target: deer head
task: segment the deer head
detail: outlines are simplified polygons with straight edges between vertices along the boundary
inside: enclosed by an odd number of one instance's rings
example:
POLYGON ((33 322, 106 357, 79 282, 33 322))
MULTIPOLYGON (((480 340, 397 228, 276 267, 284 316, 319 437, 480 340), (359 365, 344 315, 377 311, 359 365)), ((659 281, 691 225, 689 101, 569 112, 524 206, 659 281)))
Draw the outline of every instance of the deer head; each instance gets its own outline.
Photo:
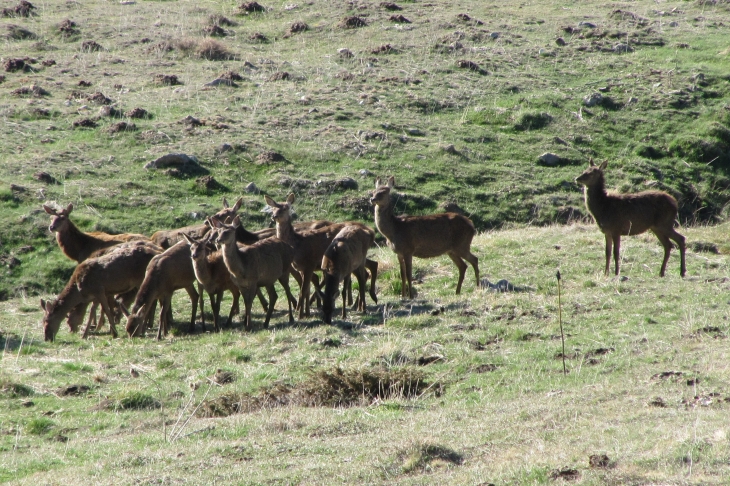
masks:
POLYGON ((42 205, 45 212, 52 216, 51 223, 48 229, 52 232, 62 231, 65 227, 69 220, 68 217, 73 209, 73 204, 70 203, 66 208, 59 211, 46 205, 42 205))
POLYGON ((276 223, 285 223, 291 220, 292 210, 292 206, 295 200, 295 196, 292 192, 287 198, 285 203, 278 203, 268 196, 265 196, 265 200, 272 213, 272 221, 276 223))

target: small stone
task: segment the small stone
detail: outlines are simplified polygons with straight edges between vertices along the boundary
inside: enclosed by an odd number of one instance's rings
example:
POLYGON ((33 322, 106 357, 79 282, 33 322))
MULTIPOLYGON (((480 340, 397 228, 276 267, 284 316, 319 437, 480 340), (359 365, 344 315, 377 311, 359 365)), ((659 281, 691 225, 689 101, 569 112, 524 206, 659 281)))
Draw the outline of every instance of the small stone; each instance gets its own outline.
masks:
POLYGON ((260 190, 253 181, 245 187, 244 191, 248 194, 260 194, 260 190))
POLYGON ((339 57, 346 58, 350 58, 354 57, 354 53, 349 49, 347 48, 341 48, 337 50, 339 57))
POLYGON ((230 79, 218 78, 208 83, 205 83, 204 86, 209 87, 225 86, 234 87, 238 87, 238 84, 237 84, 233 81, 230 79))
POLYGON ((560 37, 555 40, 556 45, 561 46, 561 47, 566 45, 567 44, 565 40, 561 37, 560 37))
POLYGON ((426 135, 427 134, 423 131, 417 128, 409 128, 405 130, 408 135, 422 137, 426 135))
POLYGON ((671 27, 675 27, 679 26, 679 23, 675 21, 673 21, 668 24, 671 27))
POLYGON ((583 99, 583 104, 587 107, 592 107, 601 104, 603 101, 603 96, 600 92, 596 92, 589 95, 586 95, 583 99))
POLYGON ((561 157, 555 154, 547 152, 539 156, 539 161, 543 164, 552 167, 557 165, 561 161, 561 157))
POLYGON ((217 153, 221 154, 233 150, 233 146, 227 143, 222 143, 217 149, 217 153))
POLYGON ((555 53, 547 49, 539 49, 539 55, 543 57, 554 57, 555 55, 555 53))
POLYGON ((582 27, 594 29, 598 26, 597 25, 590 22, 581 22, 577 25, 580 27, 582 27))
POLYGON ((458 155, 459 153, 453 144, 449 144, 442 147, 442 150, 447 153, 453 155, 458 155))
POLYGON ((495 40, 499 38, 500 37, 500 33, 498 32, 491 32, 490 35, 491 39, 495 40))
POLYGON ((634 50, 635 49, 627 44, 619 43, 620 44, 616 44, 613 48, 613 51, 619 53, 626 53, 633 52, 634 50))
POLYGON ((361 169, 360 171, 359 169, 359 174, 364 177, 367 177, 372 175, 372 172, 366 169, 361 169))

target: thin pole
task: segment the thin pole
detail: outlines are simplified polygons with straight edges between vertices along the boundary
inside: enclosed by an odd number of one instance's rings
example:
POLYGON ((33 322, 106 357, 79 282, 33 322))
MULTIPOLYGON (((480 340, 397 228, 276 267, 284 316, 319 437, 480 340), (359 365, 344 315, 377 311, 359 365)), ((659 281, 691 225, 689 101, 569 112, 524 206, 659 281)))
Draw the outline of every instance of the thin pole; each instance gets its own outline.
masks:
POLYGON ((562 345, 562 358, 563 368, 564 374, 567 374, 567 371, 565 359, 565 341, 562 323, 562 316, 561 293, 561 275, 559 269, 556 274, 558 289, 559 320, 561 337, 562 345))

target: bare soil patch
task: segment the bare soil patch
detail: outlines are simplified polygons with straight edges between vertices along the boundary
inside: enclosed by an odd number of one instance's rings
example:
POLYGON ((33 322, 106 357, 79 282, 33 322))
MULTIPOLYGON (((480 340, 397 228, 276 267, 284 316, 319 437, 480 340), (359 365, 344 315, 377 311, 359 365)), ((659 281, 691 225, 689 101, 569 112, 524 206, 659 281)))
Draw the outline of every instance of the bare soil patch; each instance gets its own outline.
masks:
POLYGON ((255 1, 250 2, 246 2, 242 4, 238 7, 239 12, 244 14, 255 13, 261 13, 266 11, 266 8, 261 5, 255 1))
POLYGON ((176 75, 158 74, 154 76, 154 83, 169 86, 181 85, 183 84, 176 75))
POLYGON ((91 40, 87 41, 83 41, 81 45, 81 50, 85 52, 96 52, 104 50, 104 48, 99 44, 95 41, 91 40))
POLYGON ((358 28, 367 26, 367 22, 363 18, 356 16, 347 17, 340 21, 339 25, 343 28, 358 28))
POLYGON ((7 8, 3 8, 0 12, 0 17, 12 18, 13 17, 29 17, 35 14, 34 10, 37 8, 29 2, 25 0, 21 0, 18 4, 13 7, 7 8))
POLYGON ((121 132, 132 131, 138 130, 135 124, 121 121, 111 125, 108 129, 108 133, 113 134, 121 132))

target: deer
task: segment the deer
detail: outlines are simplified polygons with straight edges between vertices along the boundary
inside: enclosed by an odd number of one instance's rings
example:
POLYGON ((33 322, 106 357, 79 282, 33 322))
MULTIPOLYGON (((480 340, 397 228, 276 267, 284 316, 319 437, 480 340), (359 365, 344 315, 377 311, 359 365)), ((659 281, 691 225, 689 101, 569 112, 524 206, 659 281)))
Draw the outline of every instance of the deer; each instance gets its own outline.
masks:
MULTIPOLYGON (((315 276, 313 271, 320 270, 319 265, 326 250, 333 239, 342 228, 348 224, 364 226, 357 222, 341 223, 332 223, 328 225, 306 231, 300 231, 292 223, 292 206, 295 200, 295 194, 290 194, 284 203, 278 203, 269 196, 265 196, 266 203, 272 214, 272 219, 276 224, 277 237, 291 245, 294 250, 294 258, 293 267, 299 273, 300 295, 297 306, 300 319, 310 316, 310 284, 315 276)), ((366 266, 371 270, 372 282, 370 290, 373 300, 377 302, 375 294, 375 280, 377 276, 377 262, 368 260, 366 266)), ((319 284, 314 286, 319 288, 319 284)))
POLYGON ((379 232, 387 239, 388 245, 396 254, 400 263, 401 285, 401 297, 414 298, 414 292, 412 284, 412 257, 431 258, 447 254, 460 271, 455 294, 459 295, 467 268, 465 260, 471 264, 475 272, 476 288, 479 289, 479 270, 477 257, 471 253, 470 248, 472 240, 476 232, 473 222, 465 216, 450 212, 420 216, 396 216, 393 212, 395 204, 391 192, 395 185, 394 177, 391 176, 386 184, 382 184, 381 178, 376 179, 375 190, 370 201, 375 207, 375 222, 379 232))
POLYGON ((62 292, 52 302, 41 299, 40 303, 44 314, 42 323, 45 341, 53 341, 58 331, 60 323, 76 307, 94 301, 99 302, 110 323, 112 337, 118 336, 114 323, 115 319, 107 300, 108 295, 122 294, 140 286, 144 278, 147 265, 161 250, 156 246, 144 241, 135 241, 119 246, 107 254, 96 258, 89 258, 78 265, 62 292))
POLYGON ((128 310, 122 305, 122 311, 127 318, 126 330, 130 337, 144 335, 148 315, 155 307, 157 301, 161 302, 160 319, 157 337, 158 341, 168 334, 170 326, 170 313, 171 299, 174 292, 179 289, 185 289, 191 299, 192 309, 189 332, 194 333, 199 295, 194 286, 196 278, 191 259, 190 247, 184 239, 150 260, 144 278, 139 288, 132 309, 128 310))
MULTIPOLYGON (((324 275, 325 288, 322 307, 323 313, 323 321, 331 325, 335 297, 337 293, 340 282, 348 279, 350 274, 354 274, 358 280, 359 288, 359 296, 357 302, 357 310, 365 313, 365 291, 367 276, 366 266, 367 252, 374 243, 375 235, 373 230, 361 225, 347 225, 335 237, 324 253, 321 264, 324 275)), ((347 289, 343 286, 342 295, 342 318, 346 319, 346 299, 347 289)))
POLYGON ((293 259, 293 252, 291 246, 277 238, 268 238, 246 246, 239 247, 236 243, 236 229, 240 224, 240 220, 237 215, 230 226, 217 220, 209 220, 212 227, 216 228, 217 234, 214 241, 221 248, 225 264, 228 269, 232 279, 239 289, 244 301, 245 313, 244 321, 246 330, 251 332, 251 312, 252 302, 258 287, 265 287, 269 297, 269 305, 263 327, 268 328, 277 298, 274 283, 278 280, 286 292, 289 312, 289 322, 293 322, 292 305, 293 298, 289 286, 288 281, 293 259))
POLYGON ((574 180, 584 186, 585 205, 605 237, 605 276, 609 274, 610 262, 612 250, 615 266, 615 275, 619 275, 620 259, 620 241, 622 235, 637 235, 650 230, 659 240, 664 249, 664 256, 660 271, 660 277, 664 277, 672 246, 671 239, 678 245, 680 253, 680 276, 684 277, 686 273, 685 258, 685 237, 676 231, 674 227, 678 212, 678 204, 675 198, 666 192, 653 190, 630 194, 621 194, 606 191, 604 172, 607 166, 607 159, 597 167, 590 158, 588 168, 574 180))
MULTIPOLYGON (((226 265, 221 251, 211 251, 208 237, 198 239, 183 233, 183 236, 189 245, 191 258, 196 278, 202 285, 209 296, 214 316, 214 330, 219 331, 219 321, 220 305, 224 291, 229 290, 233 296, 233 303, 225 326, 231 326, 233 315, 239 312, 239 303, 240 291, 233 281, 226 265)), ((263 299, 264 310, 268 312, 268 306, 263 299)), ((260 300, 264 297, 260 295, 260 289, 256 289, 260 300)))

